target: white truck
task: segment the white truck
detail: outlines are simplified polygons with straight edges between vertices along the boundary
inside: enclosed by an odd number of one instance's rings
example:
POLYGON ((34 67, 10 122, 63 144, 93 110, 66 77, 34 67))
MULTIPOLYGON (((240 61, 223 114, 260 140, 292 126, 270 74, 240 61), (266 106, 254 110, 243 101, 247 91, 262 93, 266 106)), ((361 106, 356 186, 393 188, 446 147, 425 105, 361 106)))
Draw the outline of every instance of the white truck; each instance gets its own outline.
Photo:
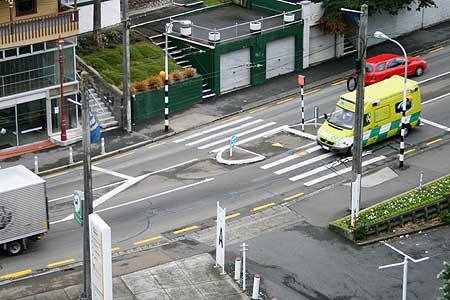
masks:
POLYGON ((17 255, 23 250, 27 248, 27 240, 37 241, 43 237, 49 230, 49 224, 48 207, 46 191, 46 181, 32 172, 22 165, 18 165, 10 168, 0 169, 0 249, 4 250, 8 255, 17 255))

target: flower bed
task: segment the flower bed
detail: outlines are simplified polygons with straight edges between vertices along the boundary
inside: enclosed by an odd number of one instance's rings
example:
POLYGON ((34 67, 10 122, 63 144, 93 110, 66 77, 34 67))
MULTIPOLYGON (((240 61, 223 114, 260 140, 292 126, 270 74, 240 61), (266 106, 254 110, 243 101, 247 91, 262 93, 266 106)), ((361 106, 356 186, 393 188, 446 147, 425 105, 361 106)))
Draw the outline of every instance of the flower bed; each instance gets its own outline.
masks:
MULTIPOLYGON (((446 176, 430 183, 424 186, 420 191, 416 189, 409 192, 385 201, 361 211, 359 215, 357 228, 353 231, 351 227, 351 217, 348 216, 331 223, 330 228, 340 233, 353 240, 365 238, 361 236, 357 236, 362 229, 364 237, 366 233, 375 234, 379 233, 379 228, 383 228, 389 230, 391 229, 391 223, 402 226, 406 220, 416 222, 416 216, 424 216, 425 219, 428 218, 428 210, 431 206, 439 214, 441 203, 445 198, 450 199, 450 176, 446 176), (421 208, 425 208, 426 214, 421 213, 421 208), (439 205, 432 205, 437 203, 439 205)), ((444 200, 445 203, 450 200, 444 200)))

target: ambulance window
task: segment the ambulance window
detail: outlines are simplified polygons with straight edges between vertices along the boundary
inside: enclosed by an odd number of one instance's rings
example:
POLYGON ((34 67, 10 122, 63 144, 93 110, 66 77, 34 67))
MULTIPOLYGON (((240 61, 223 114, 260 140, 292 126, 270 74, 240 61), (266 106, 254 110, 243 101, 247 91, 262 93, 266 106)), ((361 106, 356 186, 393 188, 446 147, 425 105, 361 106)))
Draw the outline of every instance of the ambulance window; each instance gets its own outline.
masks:
POLYGON ((384 106, 375 110, 375 122, 377 123, 382 121, 388 118, 389 118, 389 106, 384 106))
MULTIPOLYGON (((396 103, 395 108, 396 113, 402 113, 402 109, 403 103, 401 100, 400 102, 396 103)), ((406 111, 410 110, 412 108, 413 104, 414 103, 410 101, 406 101, 406 111)))
POLYGON ((366 114, 364 115, 363 126, 364 127, 370 124, 371 120, 371 116, 369 112, 368 114, 366 114))

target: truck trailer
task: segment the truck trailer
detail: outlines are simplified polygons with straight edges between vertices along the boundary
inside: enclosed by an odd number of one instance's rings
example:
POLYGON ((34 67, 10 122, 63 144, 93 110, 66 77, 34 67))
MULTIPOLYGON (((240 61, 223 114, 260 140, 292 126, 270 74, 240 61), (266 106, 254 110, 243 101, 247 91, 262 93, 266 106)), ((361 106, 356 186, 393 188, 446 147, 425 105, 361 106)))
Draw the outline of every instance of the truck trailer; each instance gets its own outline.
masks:
POLYGON ((36 241, 42 238, 49 231, 49 223, 48 206, 45 180, 32 172, 22 165, 18 165, 10 168, 0 169, 0 249, 4 250, 8 255, 16 255, 27 248, 27 240, 36 241))

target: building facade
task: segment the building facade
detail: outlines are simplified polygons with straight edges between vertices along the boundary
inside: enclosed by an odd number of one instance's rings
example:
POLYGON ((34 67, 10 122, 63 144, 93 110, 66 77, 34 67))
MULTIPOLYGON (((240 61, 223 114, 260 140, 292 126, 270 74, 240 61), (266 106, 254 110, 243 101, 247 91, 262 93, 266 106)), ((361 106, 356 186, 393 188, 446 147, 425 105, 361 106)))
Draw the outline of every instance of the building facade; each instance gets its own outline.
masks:
POLYGON ((80 130, 81 114, 77 105, 78 82, 76 77, 75 56, 76 36, 79 32, 79 16, 76 4, 71 6, 63 3, 58 0, 0 0, 0 150, 52 139, 60 140, 62 107, 62 102, 64 107, 64 117, 68 134, 80 130), (64 100, 62 101, 60 85, 62 79, 64 100), (63 74, 60 74, 60 65, 62 65, 63 74), (58 61, 62 53, 62 63, 58 61), (62 44, 61 49, 58 42, 62 44))

